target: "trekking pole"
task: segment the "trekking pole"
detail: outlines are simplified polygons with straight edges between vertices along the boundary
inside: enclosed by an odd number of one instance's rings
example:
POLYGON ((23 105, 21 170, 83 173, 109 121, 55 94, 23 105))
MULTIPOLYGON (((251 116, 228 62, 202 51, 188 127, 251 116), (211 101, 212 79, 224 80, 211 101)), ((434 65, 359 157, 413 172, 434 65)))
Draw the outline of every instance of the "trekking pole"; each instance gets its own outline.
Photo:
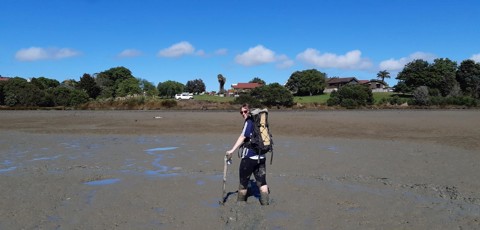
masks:
POLYGON ((272 165, 273 157, 273 149, 271 152, 270 165, 272 165))
POLYGON ((222 198, 219 202, 219 204, 224 204, 226 200, 226 180, 228 164, 228 159, 226 155, 225 155, 224 159, 224 163, 223 178, 223 183, 222 198))

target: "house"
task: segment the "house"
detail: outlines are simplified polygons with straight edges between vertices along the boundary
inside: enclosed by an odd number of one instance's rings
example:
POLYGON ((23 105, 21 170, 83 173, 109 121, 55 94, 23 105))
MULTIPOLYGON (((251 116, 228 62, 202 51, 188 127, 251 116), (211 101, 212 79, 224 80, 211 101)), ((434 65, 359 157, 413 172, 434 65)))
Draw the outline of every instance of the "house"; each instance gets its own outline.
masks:
POLYGON ((0 74, 0 81, 7 81, 11 78, 6 77, 2 77, 0 74))
POLYGON ((372 91, 373 92, 388 92, 389 90, 388 84, 383 81, 379 80, 371 80, 369 81, 362 82, 359 84, 363 84, 368 86, 372 91))
POLYGON ((346 78, 331 78, 327 79, 327 86, 325 90, 323 91, 326 93, 330 93, 333 91, 337 90, 343 86, 349 84, 358 84, 367 85, 372 91, 373 92, 388 92, 389 90, 388 84, 380 80, 358 80, 354 77, 348 77, 346 78))
POLYGON ((354 77, 339 78, 335 77, 336 78, 328 78, 326 82, 327 85, 324 91, 326 93, 330 93, 337 90, 343 86, 349 84, 359 84, 359 80, 358 80, 354 77))
POLYGON ((259 83, 236 83, 238 84, 233 84, 231 85, 232 91, 229 91, 229 94, 233 94, 236 95, 240 93, 248 92, 253 89, 259 87, 263 85, 259 83))

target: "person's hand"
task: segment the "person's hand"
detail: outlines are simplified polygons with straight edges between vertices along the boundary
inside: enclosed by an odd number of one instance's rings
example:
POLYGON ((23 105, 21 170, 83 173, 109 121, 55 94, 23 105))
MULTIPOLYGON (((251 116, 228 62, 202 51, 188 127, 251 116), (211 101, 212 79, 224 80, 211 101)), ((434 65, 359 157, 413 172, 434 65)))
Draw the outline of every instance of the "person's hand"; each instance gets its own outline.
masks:
POLYGON ((227 152, 226 150, 226 155, 227 159, 231 159, 232 157, 232 153, 233 155, 234 150, 228 150, 227 152))

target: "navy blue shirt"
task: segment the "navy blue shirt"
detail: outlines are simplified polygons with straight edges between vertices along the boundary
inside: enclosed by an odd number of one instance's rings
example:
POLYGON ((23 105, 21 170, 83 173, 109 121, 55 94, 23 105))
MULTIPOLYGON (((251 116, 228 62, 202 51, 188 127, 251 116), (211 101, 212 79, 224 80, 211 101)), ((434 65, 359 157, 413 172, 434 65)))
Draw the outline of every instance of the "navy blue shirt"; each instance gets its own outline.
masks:
MULTIPOLYGON (((253 121, 250 117, 248 118, 247 118, 244 124, 243 131, 242 129, 242 134, 245 138, 245 142, 251 141, 250 140, 251 136, 253 132, 254 124, 253 125, 253 121)), ((254 150, 245 148, 243 153, 242 154, 242 158, 248 157, 252 159, 258 159, 258 156, 254 150)), ((261 155, 260 158, 263 159, 265 155, 261 155)))

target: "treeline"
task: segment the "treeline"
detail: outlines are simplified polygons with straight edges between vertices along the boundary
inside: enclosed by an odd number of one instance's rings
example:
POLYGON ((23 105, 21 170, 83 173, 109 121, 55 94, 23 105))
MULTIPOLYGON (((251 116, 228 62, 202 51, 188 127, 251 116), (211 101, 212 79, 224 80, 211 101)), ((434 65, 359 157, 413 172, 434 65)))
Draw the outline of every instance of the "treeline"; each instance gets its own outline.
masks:
MULTIPOLYGON (((11 107, 49 107, 62 106, 77 107, 91 102, 110 101, 125 98, 136 98, 128 103, 135 104, 145 103, 145 98, 155 98, 172 99, 175 94, 183 92, 198 93, 205 93, 205 85, 201 79, 190 80, 185 85, 179 82, 168 80, 155 86, 147 80, 135 78, 129 69, 122 67, 116 67, 93 75, 85 74, 78 80, 66 80, 61 83, 56 80, 43 77, 35 78, 28 80, 18 77, 11 78, 6 81, 0 81, 0 105, 11 107)), ((470 60, 465 60, 459 65, 455 62, 448 59, 435 59, 432 63, 419 59, 406 64, 402 71, 397 76, 398 83, 394 88, 397 93, 389 98, 375 102, 371 89, 364 85, 357 84, 344 86, 330 94, 330 98, 327 102, 327 106, 340 106, 350 108, 366 107, 374 105, 398 105, 403 104, 423 106, 435 106, 458 105, 473 107, 478 105, 480 94, 480 64, 470 60)), ((281 106, 290 107, 294 105, 294 96, 310 96, 323 94, 328 82, 327 74, 314 69, 293 72, 284 86, 277 83, 266 84, 262 79, 256 77, 249 82, 258 82, 263 85, 248 92, 241 93, 232 103, 249 103, 255 106, 281 106)), ((383 82, 385 78, 390 78, 390 73, 385 70, 378 72, 377 77, 383 82)), ((167 107, 175 107, 177 103, 173 100, 163 100, 162 103, 167 107)))
MULTIPOLYGON (((356 108, 364 106, 381 105, 389 105, 428 106, 434 106, 443 107, 452 106, 475 107, 479 106, 480 92, 480 63, 477 63, 472 60, 465 60, 459 65, 455 62, 448 59, 440 58, 430 63, 424 60, 419 59, 406 64, 402 71, 397 76, 398 84, 394 87, 397 94, 389 98, 383 98, 376 103, 370 90, 365 88, 360 85, 347 85, 332 93, 327 103, 328 106, 338 105, 349 108, 356 108)), ((377 76, 382 79, 389 76, 388 71, 384 70, 378 73, 377 76)))
POLYGON ((79 81, 73 80, 66 80, 61 83, 54 79, 50 79, 43 77, 33 78, 28 80, 20 77, 9 78, 7 81, 0 81, 0 105, 12 107, 44 107, 67 106, 73 107, 78 106, 93 100, 103 100, 127 97, 132 96, 172 98, 176 94, 186 91, 198 93, 205 91, 205 85, 201 79, 189 80, 186 85, 173 81, 160 82, 156 87, 150 82, 144 79, 139 79, 133 76, 130 70, 124 67, 116 67, 93 75, 84 74, 79 81))
POLYGON ((424 60, 415 60, 405 65, 402 71, 396 77, 399 81, 394 90, 399 93, 410 94, 412 97, 411 103, 417 105, 446 105, 451 104, 458 105, 477 106, 480 95, 480 63, 477 63, 472 60, 464 60, 458 66, 457 63, 446 58, 439 58, 430 63, 424 60))

